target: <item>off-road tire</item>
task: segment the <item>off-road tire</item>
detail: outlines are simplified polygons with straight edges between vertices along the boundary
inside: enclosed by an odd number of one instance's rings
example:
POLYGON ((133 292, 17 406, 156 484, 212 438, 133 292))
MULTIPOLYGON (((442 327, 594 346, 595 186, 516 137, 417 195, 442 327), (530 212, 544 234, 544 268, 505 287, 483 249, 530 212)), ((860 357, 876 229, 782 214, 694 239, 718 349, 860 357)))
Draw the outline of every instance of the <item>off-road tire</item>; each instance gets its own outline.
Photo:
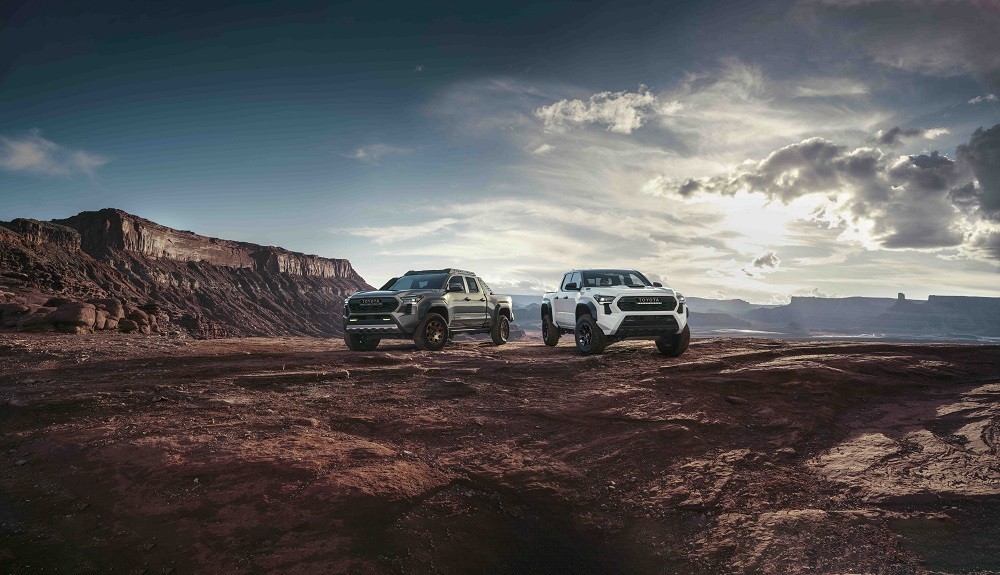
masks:
POLYGON ((575 339, 578 351, 583 355, 591 355, 603 353, 607 345, 607 338, 597 323, 590 314, 584 314, 577 320, 575 331, 575 339))
POLYGON ((510 335, 510 326, 509 319, 503 315, 499 315, 491 329, 490 335, 494 344, 499 345, 507 343, 510 335))
POLYGON ((378 347, 380 340, 379 338, 370 336, 369 335, 345 333, 344 336, 344 341, 347 347, 352 351, 373 351, 378 347))
POLYGON ((417 325, 414 334, 414 341, 417 348, 421 350, 432 351, 441 351, 449 341, 449 331, 447 323, 443 317, 436 313, 428 313, 417 325))
POLYGON ((542 334, 545 345, 549 346, 553 346, 557 345, 561 335, 559 328, 554 323, 550 315, 546 315, 543 319, 542 326, 542 334))
POLYGON ((655 340, 656 346, 661 354, 671 357, 677 357, 681 355, 688 349, 690 340, 690 328, 686 325, 681 332, 668 336, 662 336, 655 340))

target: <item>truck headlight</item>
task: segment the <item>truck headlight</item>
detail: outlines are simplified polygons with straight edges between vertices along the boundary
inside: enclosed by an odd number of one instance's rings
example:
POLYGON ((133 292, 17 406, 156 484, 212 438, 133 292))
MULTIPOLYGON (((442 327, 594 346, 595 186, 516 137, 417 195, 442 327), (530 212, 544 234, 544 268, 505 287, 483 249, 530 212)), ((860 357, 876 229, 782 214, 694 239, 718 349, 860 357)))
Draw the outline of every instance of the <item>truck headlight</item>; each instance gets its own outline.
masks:
POLYGON ((684 303, 687 301, 686 300, 685 296, 679 293, 676 293, 676 296, 679 303, 684 303))
POLYGON ((415 304, 422 300, 425 297, 422 295, 416 295, 412 296, 401 297, 402 304, 415 304))
POLYGON ((348 298, 345 298, 343 303, 344 303, 345 306, 348 306, 350 300, 349 296, 348 298))
POLYGON ((602 304, 609 304, 613 302, 616 296, 600 295, 595 295, 594 298, 597 303, 602 304))

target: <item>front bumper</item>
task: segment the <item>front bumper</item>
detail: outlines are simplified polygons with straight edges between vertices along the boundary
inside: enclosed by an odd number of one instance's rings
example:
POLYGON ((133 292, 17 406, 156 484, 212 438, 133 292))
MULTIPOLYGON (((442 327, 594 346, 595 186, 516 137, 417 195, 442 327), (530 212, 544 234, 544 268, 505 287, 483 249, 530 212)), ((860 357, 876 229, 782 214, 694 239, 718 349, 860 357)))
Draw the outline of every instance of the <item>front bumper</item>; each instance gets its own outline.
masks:
POLYGON ((675 334, 681 331, 687 325, 688 315, 687 305, 683 303, 677 306, 671 311, 652 311, 648 312, 632 311, 624 311, 618 308, 617 302, 605 305, 598 309, 597 324, 607 336, 618 338, 652 338, 675 334))
POLYGON ((387 339, 406 339, 411 338, 417 322, 414 306, 410 305, 399 305, 394 312, 379 312, 351 311, 350 306, 345 306, 343 321, 343 326, 346 333, 372 335, 387 339))

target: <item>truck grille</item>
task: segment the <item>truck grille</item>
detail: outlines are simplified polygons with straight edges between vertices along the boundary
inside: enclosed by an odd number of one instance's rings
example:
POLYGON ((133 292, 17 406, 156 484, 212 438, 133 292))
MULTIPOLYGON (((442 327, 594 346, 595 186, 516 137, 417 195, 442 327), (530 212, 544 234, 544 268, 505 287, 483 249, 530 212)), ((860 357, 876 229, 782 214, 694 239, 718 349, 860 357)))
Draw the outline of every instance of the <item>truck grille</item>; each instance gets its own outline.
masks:
POLYGON ((671 296, 627 296, 619 299, 617 305, 620 310, 627 312, 652 311, 673 311, 677 306, 677 301, 675 297, 671 296))
POLYGON ((395 311, 399 305, 399 301, 394 298, 389 297, 375 298, 366 298, 360 297, 349 300, 349 308, 352 313, 385 313, 395 311))

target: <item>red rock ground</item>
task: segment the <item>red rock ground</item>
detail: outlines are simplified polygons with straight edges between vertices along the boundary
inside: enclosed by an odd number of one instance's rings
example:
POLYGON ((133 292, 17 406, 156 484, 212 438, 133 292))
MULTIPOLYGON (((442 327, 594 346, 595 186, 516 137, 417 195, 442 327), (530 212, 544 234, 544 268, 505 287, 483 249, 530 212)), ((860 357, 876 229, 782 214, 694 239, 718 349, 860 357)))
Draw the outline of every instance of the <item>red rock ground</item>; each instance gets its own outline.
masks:
POLYGON ((189 340, 107 334, 72 336, 0 335, 0 573, 895 573, 1000 571, 1000 461, 997 450, 1000 385, 1000 347, 716 339, 696 340, 683 358, 665 359, 647 342, 615 344, 601 357, 583 358, 569 345, 454 343, 442 353, 418 352, 403 342, 370 353, 349 353, 339 341, 316 339, 189 340))

